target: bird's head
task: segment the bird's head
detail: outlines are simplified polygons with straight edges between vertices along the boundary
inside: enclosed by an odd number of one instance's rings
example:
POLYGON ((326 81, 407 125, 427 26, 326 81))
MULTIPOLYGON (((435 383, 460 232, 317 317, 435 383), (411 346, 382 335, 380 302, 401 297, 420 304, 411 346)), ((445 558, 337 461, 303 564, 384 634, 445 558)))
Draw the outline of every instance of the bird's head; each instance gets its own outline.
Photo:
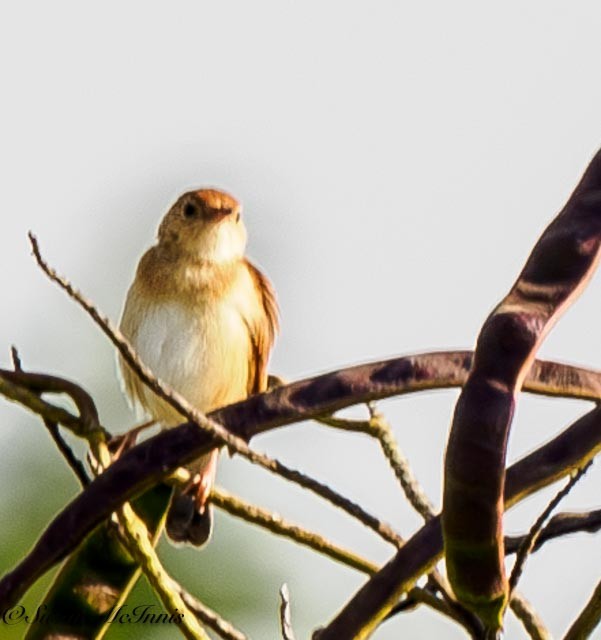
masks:
POLYGON ((201 189, 183 194, 170 209, 161 222, 158 233, 159 244, 174 246, 181 252, 193 255, 203 260, 222 263, 238 259, 243 256, 247 239, 245 226, 241 218, 241 204, 234 198, 225 192, 214 189, 201 189))

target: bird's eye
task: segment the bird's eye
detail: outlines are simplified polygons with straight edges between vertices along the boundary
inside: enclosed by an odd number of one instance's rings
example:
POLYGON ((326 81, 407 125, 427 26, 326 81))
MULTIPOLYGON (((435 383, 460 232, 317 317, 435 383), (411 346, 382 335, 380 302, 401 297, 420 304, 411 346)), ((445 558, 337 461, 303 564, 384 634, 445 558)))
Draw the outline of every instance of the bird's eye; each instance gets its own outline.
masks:
POLYGON ((183 211, 184 217, 189 218, 190 218, 194 217, 197 213, 197 209, 195 205, 191 203, 187 203, 184 207, 183 211))

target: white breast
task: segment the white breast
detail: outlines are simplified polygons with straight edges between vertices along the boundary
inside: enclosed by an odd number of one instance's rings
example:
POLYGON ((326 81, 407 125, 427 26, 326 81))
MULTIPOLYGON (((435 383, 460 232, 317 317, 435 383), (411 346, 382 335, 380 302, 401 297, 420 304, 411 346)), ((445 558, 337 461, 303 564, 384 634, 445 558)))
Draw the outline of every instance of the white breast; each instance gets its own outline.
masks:
MULTIPOLYGON (((130 337, 136 350, 144 362, 158 377, 176 390, 201 411, 205 412, 244 398, 247 393, 248 368, 250 343, 247 328, 235 305, 226 301, 194 307, 194 312, 175 301, 143 306, 143 313, 137 313, 137 327, 130 337)), ((181 422, 181 417, 145 387, 137 387, 134 399, 154 418, 166 424, 175 424, 181 422)))

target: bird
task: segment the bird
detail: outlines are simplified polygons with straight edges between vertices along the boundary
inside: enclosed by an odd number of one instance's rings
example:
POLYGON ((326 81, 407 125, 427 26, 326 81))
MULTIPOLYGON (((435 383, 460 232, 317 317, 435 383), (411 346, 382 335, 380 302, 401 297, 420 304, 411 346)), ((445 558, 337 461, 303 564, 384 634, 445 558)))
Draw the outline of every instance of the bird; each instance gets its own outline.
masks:
MULTIPOLYGON (((279 310, 274 289, 269 279, 245 255, 247 236, 240 203, 230 194, 214 188, 203 188, 182 194, 165 214, 158 228, 156 244, 146 251, 140 260, 126 297, 120 323, 121 330, 141 359, 155 374, 200 411, 206 413, 266 390, 268 382, 267 366, 279 327, 279 310)), ((186 486, 175 490, 169 507, 166 524, 167 535, 172 541, 202 547, 211 537, 213 515, 208 499, 215 477, 218 453, 216 448, 188 466, 191 480, 186 486)), ((120 357, 119 364, 124 390, 131 403, 165 429, 186 421, 180 414, 141 382, 126 362, 120 357)))

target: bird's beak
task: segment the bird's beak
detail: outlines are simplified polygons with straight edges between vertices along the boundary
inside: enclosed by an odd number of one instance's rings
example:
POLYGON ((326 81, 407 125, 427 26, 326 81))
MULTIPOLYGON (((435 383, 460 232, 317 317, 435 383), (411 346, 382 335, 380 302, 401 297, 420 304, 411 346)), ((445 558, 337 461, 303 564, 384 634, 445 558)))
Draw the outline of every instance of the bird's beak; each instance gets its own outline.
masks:
POLYGON ((224 207, 219 208, 213 208, 209 209, 206 213, 206 218, 210 221, 215 222, 219 222, 224 220, 227 218, 234 216, 238 219, 239 217, 239 212, 238 208, 224 207))

